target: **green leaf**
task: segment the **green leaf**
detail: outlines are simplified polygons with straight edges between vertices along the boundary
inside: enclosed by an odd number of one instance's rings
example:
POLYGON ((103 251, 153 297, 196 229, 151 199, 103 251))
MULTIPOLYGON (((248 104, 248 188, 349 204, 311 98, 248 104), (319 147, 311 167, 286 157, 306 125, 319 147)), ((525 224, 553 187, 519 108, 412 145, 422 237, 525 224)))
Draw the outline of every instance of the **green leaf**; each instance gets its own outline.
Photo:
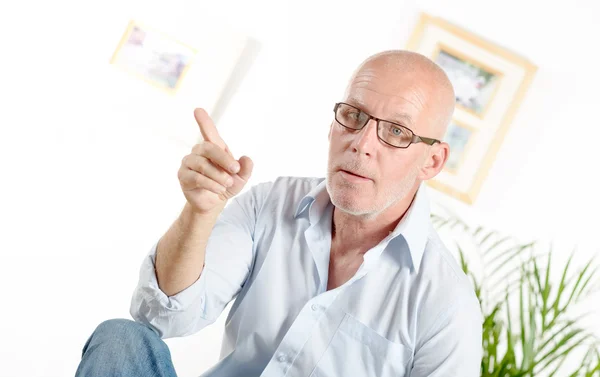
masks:
POLYGON ((506 266, 510 263, 515 264, 511 270, 511 271, 515 271, 520 269, 524 262, 515 263, 515 259, 525 251, 529 249, 529 245, 523 245, 519 246, 513 247, 503 252, 499 252, 496 256, 492 257, 491 260, 487 260, 483 257, 483 261, 487 267, 483 267, 487 270, 491 270, 490 276, 492 276, 499 272, 504 270, 502 268, 506 266))
MULTIPOLYGON (((540 258, 542 256, 531 256, 529 260, 525 261, 518 265, 514 266, 514 268, 505 273, 497 279, 493 279, 498 271, 499 272, 501 271, 499 270, 486 277, 489 282, 488 287, 490 287, 490 291, 495 291, 498 289, 503 289, 503 291, 505 287, 511 287, 512 284, 518 284, 520 280, 523 275, 523 268, 529 269, 527 265, 540 258), (516 274, 516 277, 507 284, 505 282, 509 279, 516 274)), ((527 274, 530 272, 525 272, 527 274)))
MULTIPOLYGON (((550 269, 552 257, 552 247, 548 253, 548 257, 545 275, 545 280, 542 292, 540 292, 544 303, 542 315, 543 317, 543 321, 542 332, 546 331, 546 326, 545 328, 546 320, 546 316, 548 313, 548 301, 551 289, 551 285, 549 280, 551 272, 550 269)), ((569 264, 570 260, 567 264, 567 269, 569 264)), ((558 294, 560 296, 560 288, 558 294)))
MULTIPOLYGON (((576 275, 577 279, 574 285, 571 289, 571 292, 567 300, 564 305, 560 306, 562 295, 567 284, 563 284, 564 279, 565 281, 566 272, 569 267, 569 264, 572 257, 572 254, 569 261, 565 267, 563 274, 563 278, 559 287, 555 300, 552 305, 553 311, 553 318, 548 326, 553 325, 562 315, 570 305, 574 298, 578 289, 582 281, 590 281, 584 277, 591 266, 591 261, 588 262, 580 272, 576 275)), ((595 268, 592 272, 594 273, 595 268)))
POLYGON ((560 327, 556 330, 551 333, 546 335, 547 339, 546 341, 542 343, 538 349, 538 352, 541 352, 562 333, 566 330, 573 326, 576 322, 575 320, 568 320, 560 327))
POLYGON ((487 249, 482 252, 485 254, 493 250, 497 250, 499 246, 500 246, 506 242, 511 240, 511 238, 509 237, 501 237, 500 239, 494 242, 494 243, 487 247, 487 249))
POLYGON ((487 240, 491 238, 498 233, 495 231, 490 231, 481 239, 483 240, 478 241, 479 245, 484 245, 487 241, 487 240))
POLYGON ((457 247, 460 259, 460 261, 461 267, 464 273, 468 275, 469 273, 468 265, 465 258, 464 253, 462 249, 458 243, 457 242, 457 247))
POLYGON ((528 350, 526 345, 527 341, 527 337, 525 323, 525 318, 524 313, 525 315, 524 298, 523 299, 524 291, 524 278, 522 278, 521 283, 519 289, 519 309, 520 327, 521 345, 523 354, 523 358, 521 364, 521 369, 526 369, 530 365, 527 365, 529 358, 528 350))
MULTIPOLYGON (((589 274, 586 280, 585 281, 582 285, 575 299, 576 301, 579 300, 585 289, 588 285, 590 282, 592 278, 596 277, 599 267, 600 266, 596 266, 589 274)), ((584 271, 587 271, 588 267, 591 265, 591 261, 585 266, 584 271)), ((572 298, 570 298, 569 302, 571 302, 572 298)))
POLYGON ((481 377, 537 377, 538 373, 552 377, 570 376, 575 377, 600 377, 600 352, 598 348, 600 341, 578 325, 583 316, 572 318, 570 312, 574 304, 586 298, 593 289, 600 287, 598 277, 600 267, 593 258, 585 266, 574 268, 573 253, 558 272, 559 278, 553 279, 553 247, 545 251, 534 247, 535 242, 520 244, 496 231, 491 231, 482 226, 470 226, 457 217, 432 216, 432 222, 440 229, 452 229, 452 236, 471 238, 472 245, 483 263, 481 272, 474 269, 461 242, 456 242, 457 257, 463 271, 472 282, 484 316, 482 331, 483 356, 481 362, 481 377), (573 351, 582 349, 589 351, 574 370, 569 370, 565 361, 573 351), (596 340, 589 346, 588 340, 596 340))
POLYGON ((536 361, 536 366, 544 363, 542 367, 537 371, 538 373, 544 370, 559 358, 566 357, 570 351, 582 344, 586 339, 590 337, 590 334, 586 334, 582 329, 574 329, 566 334, 563 338, 558 341, 555 347, 548 351, 536 361), (568 342, 573 339, 577 339, 570 343, 568 342), (582 335, 578 340, 577 335, 582 335))
POLYGON ((552 307, 554 311, 554 317, 556 317, 560 314, 559 312, 559 308, 560 300, 562 297, 563 292, 566 287, 565 283, 568 271, 573 255, 572 253, 569 258, 563 271, 562 277, 560 281, 558 289, 554 303, 553 302, 552 307))

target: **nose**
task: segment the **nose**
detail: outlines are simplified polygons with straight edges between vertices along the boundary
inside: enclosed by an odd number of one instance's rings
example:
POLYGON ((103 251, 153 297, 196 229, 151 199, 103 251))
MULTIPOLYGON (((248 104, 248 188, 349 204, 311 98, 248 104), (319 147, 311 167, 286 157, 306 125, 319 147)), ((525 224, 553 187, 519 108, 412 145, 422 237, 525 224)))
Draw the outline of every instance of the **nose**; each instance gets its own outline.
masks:
POLYGON ((364 127, 356 134, 354 139, 351 145, 353 152, 360 154, 364 154, 370 156, 378 143, 377 128, 377 121, 371 118, 364 127))

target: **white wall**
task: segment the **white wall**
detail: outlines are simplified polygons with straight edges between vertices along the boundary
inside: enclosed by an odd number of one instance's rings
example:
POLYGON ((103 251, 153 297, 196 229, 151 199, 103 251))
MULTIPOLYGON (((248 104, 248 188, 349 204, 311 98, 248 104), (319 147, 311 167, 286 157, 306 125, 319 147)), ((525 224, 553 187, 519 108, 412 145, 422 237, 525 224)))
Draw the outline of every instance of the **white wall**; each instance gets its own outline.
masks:
MULTIPOLYGON (((128 317, 129 300, 142 258, 175 218, 184 202, 176 178, 177 167, 198 134, 192 115, 193 106, 209 106, 215 99, 198 76, 191 76, 180 96, 171 98, 109 66, 108 61, 129 19, 134 17, 195 42, 209 36, 231 50, 233 31, 254 37, 263 45, 259 56, 218 127, 235 155, 248 154, 256 162, 251 185, 281 175, 324 175, 328 129, 334 102, 339 99, 349 74, 364 57, 378 50, 403 47, 421 10, 442 16, 528 57, 541 68, 509 132, 476 204, 470 208, 437 194, 434 199, 458 210, 464 217, 522 237, 556 240, 566 252, 576 243, 584 257, 598 253, 595 237, 598 210, 597 149, 600 132, 597 116, 599 79, 596 48, 600 27, 594 18, 600 11, 600 5, 593 1, 541 2, 512 0, 492 3, 473 0, 389 1, 288 1, 264 0, 227 2, 114 0, 101 2, 63 2, 11 3, 0 8, 1 62, 0 160, 1 174, 0 217, 2 240, 0 251, 1 320, 0 375, 55 376, 74 375, 84 341, 99 322, 112 317, 128 317), (293 116, 306 113, 308 108, 314 116, 307 120, 293 116), (285 139, 280 130, 293 133, 293 139, 285 139)), ((217 360, 222 321, 194 337, 169 341, 180 376, 197 376, 217 360)), ((200 62, 207 71, 227 62, 217 58, 200 62)))

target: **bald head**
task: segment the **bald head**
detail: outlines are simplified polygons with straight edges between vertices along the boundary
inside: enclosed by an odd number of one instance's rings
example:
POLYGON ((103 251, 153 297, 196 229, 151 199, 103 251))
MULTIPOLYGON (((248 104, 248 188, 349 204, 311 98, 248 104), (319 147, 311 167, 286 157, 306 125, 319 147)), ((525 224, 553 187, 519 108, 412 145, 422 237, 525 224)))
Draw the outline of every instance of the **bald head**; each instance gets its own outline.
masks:
POLYGON ((386 224, 401 218, 411 204, 422 182, 431 179, 441 172, 449 156, 449 144, 444 142, 430 144, 424 138, 442 140, 453 113, 455 104, 454 90, 444 71, 429 59, 416 53, 405 51, 386 51, 367 58, 352 75, 341 104, 350 105, 341 107, 339 102, 335 107, 335 116, 329 128, 329 151, 327 188, 334 206, 349 215, 370 221, 379 217, 386 224), (398 144, 407 142, 406 136, 411 136, 402 127, 408 128, 422 138, 405 147, 398 144), (388 125, 371 118, 393 122, 401 127, 388 125), (352 127, 348 128, 349 123, 363 128, 352 127))
POLYGON ((451 120, 455 106, 455 95, 453 87, 447 75, 438 65, 428 58, 418 53, 401 50, 389 50, 372 55, 362 62, 354 72, 345 93, 348 98, 352 89, 364 87, 375 79, 384 84, 377 87, 384 95, 407 97, 403 90, 411 86, 413 95, 406 99, 412 102, 415 108, 419 108, 423 118, 420 122, 420 132, 426 132, 424 136, 442 139, 451 120))

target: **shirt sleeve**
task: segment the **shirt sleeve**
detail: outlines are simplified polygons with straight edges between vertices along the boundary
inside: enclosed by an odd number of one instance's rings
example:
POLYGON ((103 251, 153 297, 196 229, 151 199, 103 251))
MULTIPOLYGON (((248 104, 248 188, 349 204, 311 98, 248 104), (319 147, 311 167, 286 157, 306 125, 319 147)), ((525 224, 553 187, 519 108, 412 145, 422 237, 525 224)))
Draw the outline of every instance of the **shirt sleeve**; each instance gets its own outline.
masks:
POLYGON ((206 248, 205 264, 199 279, 186 289, 172 296, 168 296, 159 288, 155 271, 155 261, 157 242, 143 261, 140 270, 139 279, 131 300, 130 313, 134 320, 149 325, 155 329, 163 339, 194 334, 216 320, 230 301, 237 296, 248 276, 254 259, 253 245, 254 231, 257 217, 269 184, 260 184, 233 198, 220 215, 211 233, 206 248))
POLYGON ((409 377, 451 377, 455 376, 470 377, 479 377, 481 372, 482 346, 482 327, 483 321, 479 302, 474 294, 468 294, 446 311, 440 315, 420 348, 415 351, 414 363, 409 377))

